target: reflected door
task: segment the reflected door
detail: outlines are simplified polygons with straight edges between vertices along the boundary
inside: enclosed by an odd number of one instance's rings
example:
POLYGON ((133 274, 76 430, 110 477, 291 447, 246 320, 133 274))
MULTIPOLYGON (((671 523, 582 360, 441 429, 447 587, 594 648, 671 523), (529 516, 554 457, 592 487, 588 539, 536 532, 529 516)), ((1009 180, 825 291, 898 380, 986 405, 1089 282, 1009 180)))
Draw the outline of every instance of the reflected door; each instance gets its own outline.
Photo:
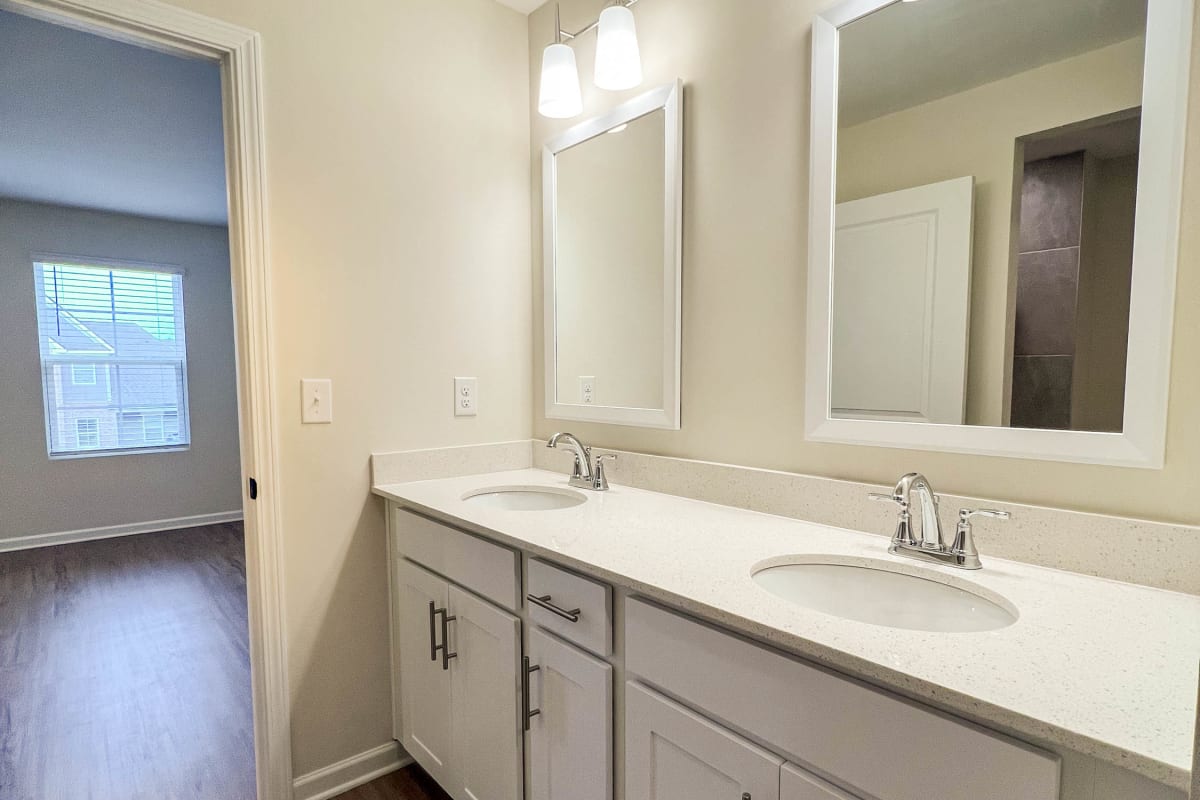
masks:
POLYGON ((963 424, 964 420, 972 237, 973 177, 966 177, 842 203, 837 206, 832 326, 831 417, 963 424))

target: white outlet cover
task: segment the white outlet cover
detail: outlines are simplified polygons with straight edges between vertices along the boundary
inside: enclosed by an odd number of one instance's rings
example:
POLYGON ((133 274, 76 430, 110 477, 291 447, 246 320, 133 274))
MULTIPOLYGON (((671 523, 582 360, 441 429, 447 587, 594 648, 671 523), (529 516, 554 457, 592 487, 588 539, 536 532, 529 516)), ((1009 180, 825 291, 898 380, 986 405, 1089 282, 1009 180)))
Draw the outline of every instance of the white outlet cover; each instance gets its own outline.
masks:
POLYGON ((478 412, 478 380, 474 377, 455 377, 454 382, 454 415, 458 417, 476 416, 478 412))
POLYGON ((580 388, 580 401, 585 404, 590 404, 594 403, 596 381, 595 376, 580 376, 579 380, 580 388))
POLYGON ((332 383, 330 379, 302 379, 301 383, 302 395, 302 424, 327 424, 332 423, 332 383))

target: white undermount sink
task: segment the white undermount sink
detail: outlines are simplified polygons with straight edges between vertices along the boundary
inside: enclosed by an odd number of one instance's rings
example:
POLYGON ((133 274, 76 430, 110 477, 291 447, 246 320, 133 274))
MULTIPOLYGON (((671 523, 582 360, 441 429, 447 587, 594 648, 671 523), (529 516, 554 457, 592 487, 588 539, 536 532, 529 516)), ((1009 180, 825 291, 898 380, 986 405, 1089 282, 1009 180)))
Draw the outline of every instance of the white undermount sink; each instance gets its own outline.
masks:
POLYGON ((940 573, 928 572, 913 574, 885 561, 802 556, 758 565, 752 573, 752 580, 768 592, 797 605, 842 618, 900 629, 953 633, 990 631, 1006 627, 1018 620, 1016 608, 999 596, 966 581, 948 578, 940 573))
POLYGON ((586 498, 582 493, 570 490, 551 487, 533 486, 497 486, 475 490, 463 496, 463 501, 469 504, 504 510, 523 511, 543 511, 569 508, 586 502, 586 498))

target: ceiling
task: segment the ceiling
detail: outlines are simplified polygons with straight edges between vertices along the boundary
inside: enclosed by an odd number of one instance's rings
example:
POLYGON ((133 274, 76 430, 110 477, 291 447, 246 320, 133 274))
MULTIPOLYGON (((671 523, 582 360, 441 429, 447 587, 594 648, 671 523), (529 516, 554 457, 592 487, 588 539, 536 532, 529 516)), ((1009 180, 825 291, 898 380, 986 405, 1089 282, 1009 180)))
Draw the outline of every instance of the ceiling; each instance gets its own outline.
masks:
POLYGON ((226 224, 227 217, 219 68, 214 63, 172 56, 0 10, 0 196, 47 203, 206 224, 226 224))
POLYGON ((840 125, 851 125, 943 97, 1098 48, 1145 34, 1147 0, 922 0, 918 2, 898 2, 842 28, 840 40, 841 72, 839 105, 840 125))
POLYGON ((496 0, 502 4, 524 14, 528 14, 545 4, 546 0, 496 0))

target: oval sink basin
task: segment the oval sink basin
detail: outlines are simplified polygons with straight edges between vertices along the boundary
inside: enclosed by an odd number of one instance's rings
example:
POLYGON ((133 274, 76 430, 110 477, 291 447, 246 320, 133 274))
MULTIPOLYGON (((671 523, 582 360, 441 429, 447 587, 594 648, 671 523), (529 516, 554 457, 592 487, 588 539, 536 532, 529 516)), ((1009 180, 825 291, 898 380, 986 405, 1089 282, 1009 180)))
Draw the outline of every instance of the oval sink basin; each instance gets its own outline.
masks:
POLYGON ((586 501, 586 497, 581 493, 569 490, 546 487, 518 486, 504 486, 481 489, 469 493, 463 497, 464 502, 496 509, 520 511, 539 511, 563 509, 579 505, 586 501))
POLYGON ((926 577, 898 571, 888 562, 878 561, 865 565, 860 562, 824 560, 819 562, 783 563, 758 569, 752 575, 754 581, 768 592, 797 605, 842 618, 895 628, 936 632, 976 632, 1000 629, 1013 624, 1018 616, 1016 609, 997 595, 961 581, 944 582, 941 574, 931 573, 926 577))

